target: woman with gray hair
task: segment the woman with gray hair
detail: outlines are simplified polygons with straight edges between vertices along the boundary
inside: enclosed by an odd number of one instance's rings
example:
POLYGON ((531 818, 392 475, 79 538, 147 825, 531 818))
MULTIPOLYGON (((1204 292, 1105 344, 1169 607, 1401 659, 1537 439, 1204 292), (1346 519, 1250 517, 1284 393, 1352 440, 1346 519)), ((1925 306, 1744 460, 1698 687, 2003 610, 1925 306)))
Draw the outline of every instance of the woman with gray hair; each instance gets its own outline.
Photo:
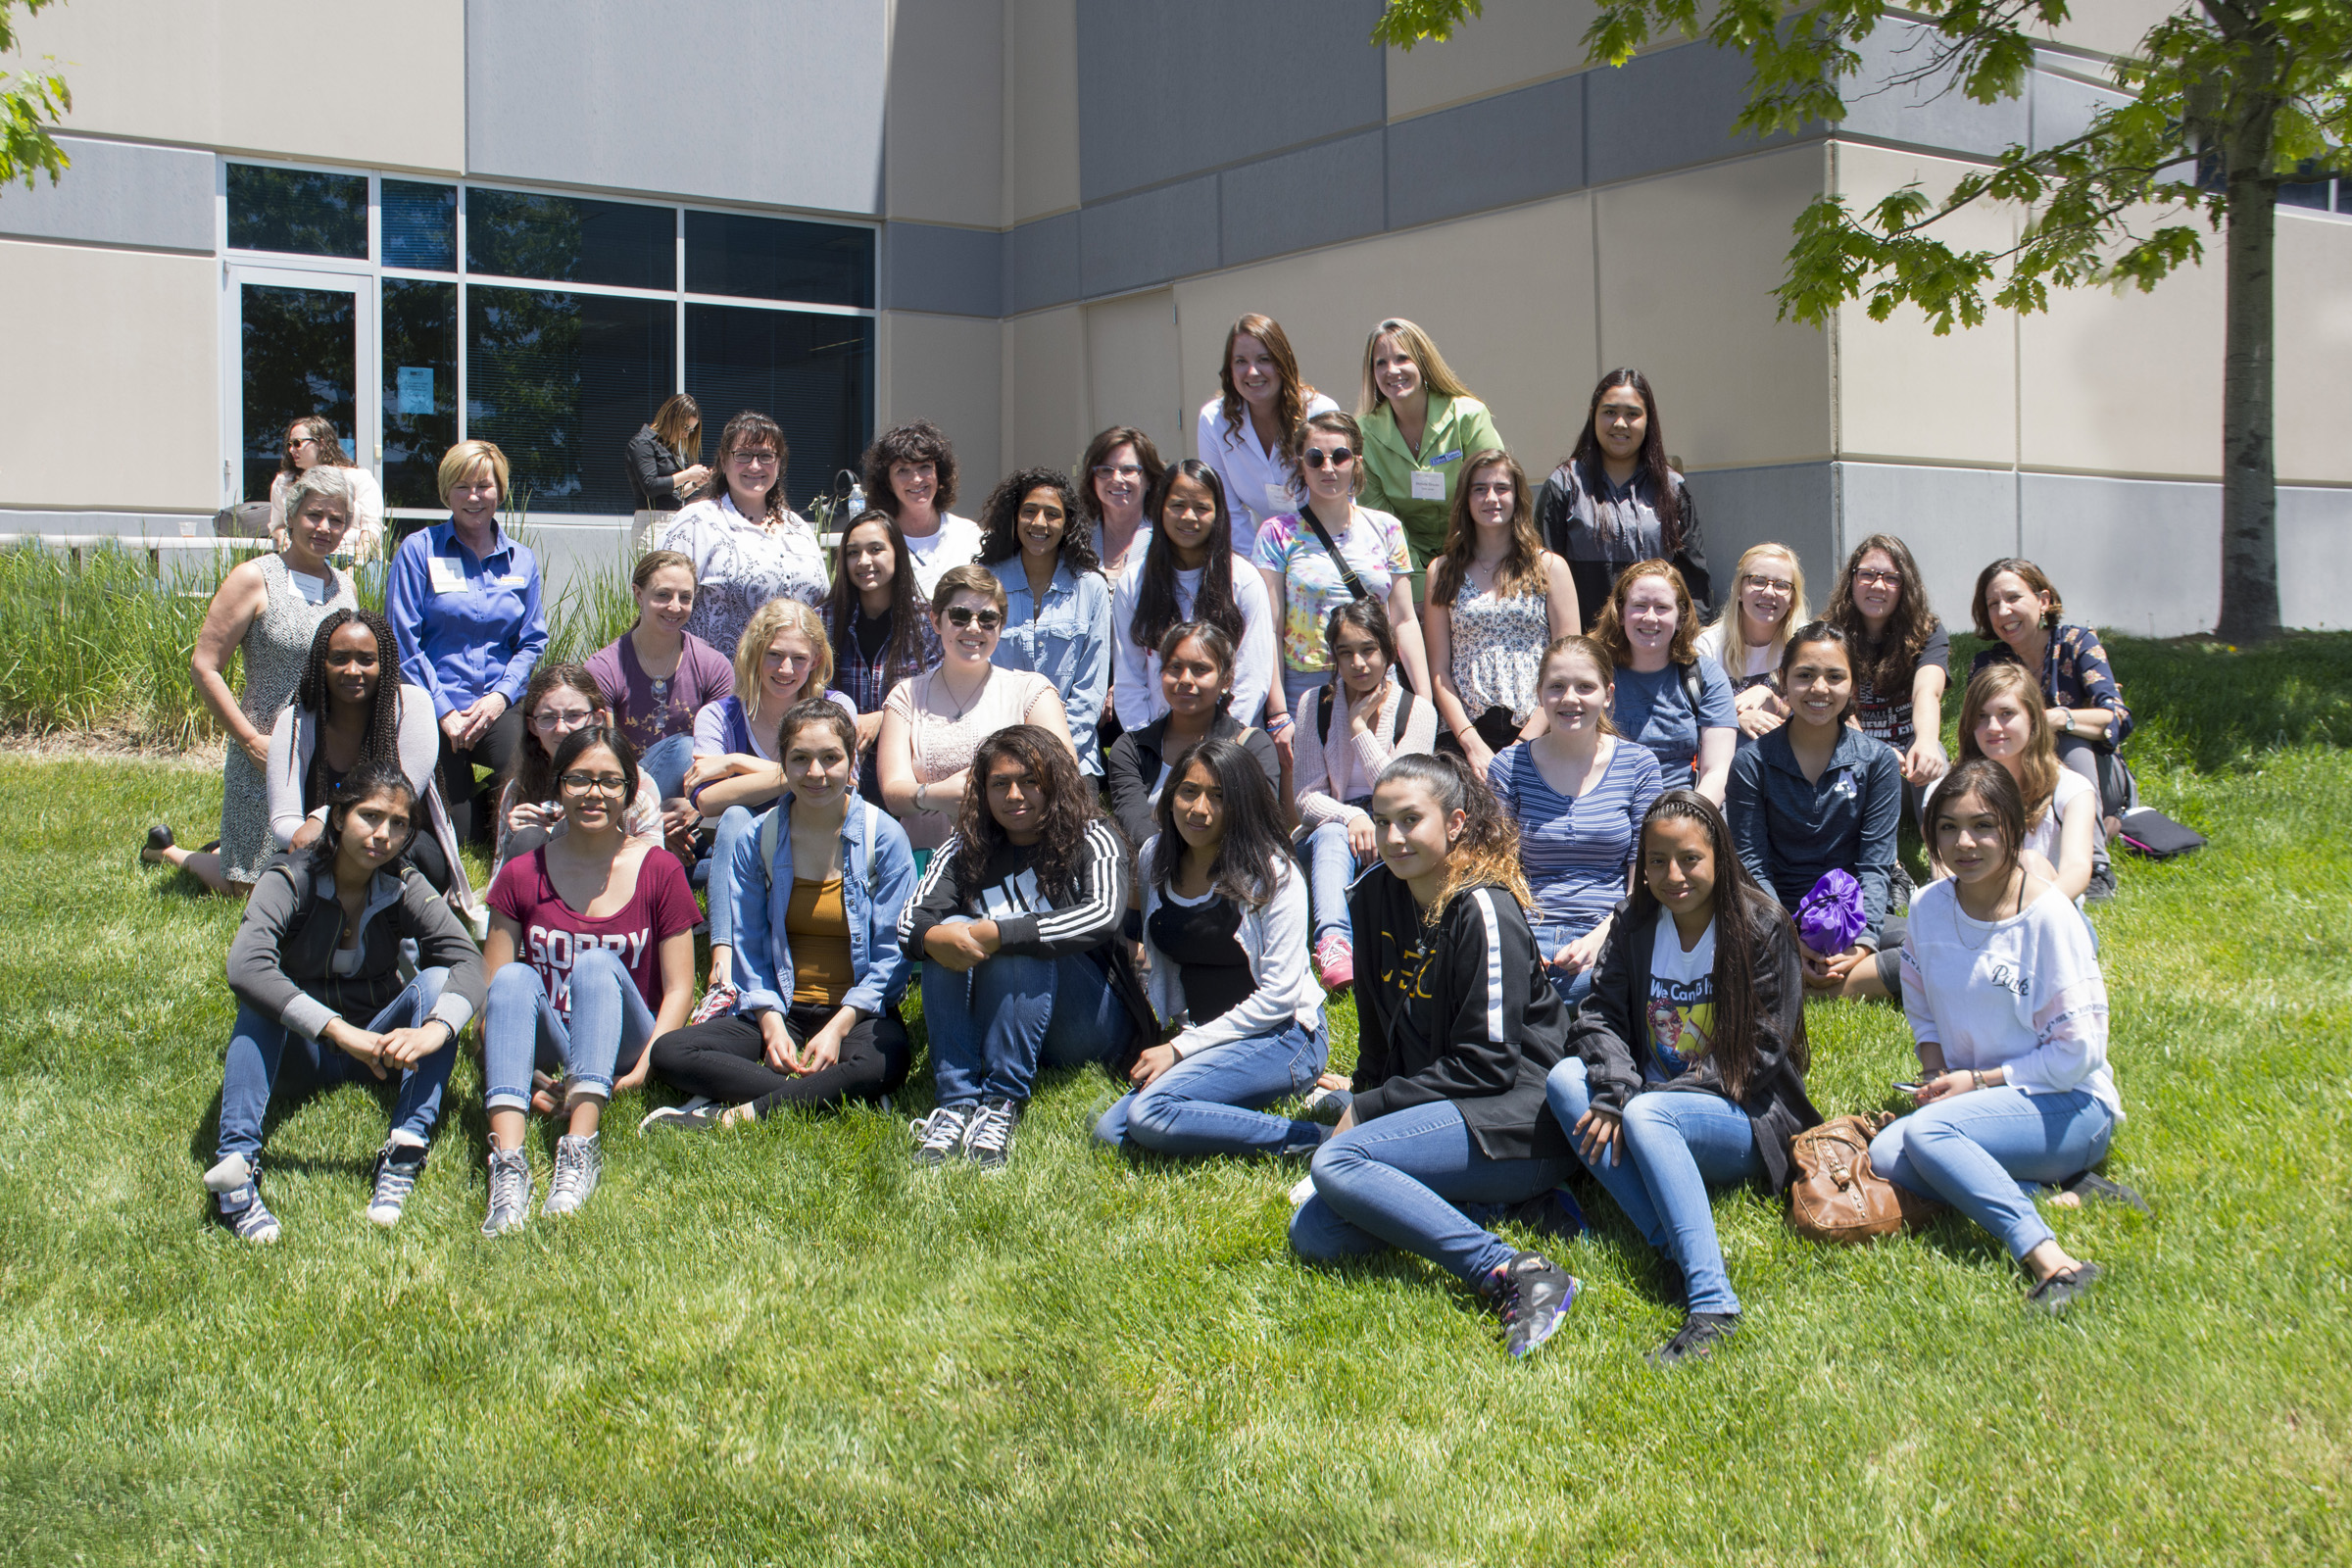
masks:
POLYGON ((372 470, 354 465, 341 446, 330 419, 314 415, 294 421, 287 428, 279 472, 272 476, 269 503, 270 538, 278 550, 286 548, 291 488, 300 475, 320 466, 340 470, 350 485, 352 497, 352 524, 344 542, 345 553, 358 563, 382 559, 384 542, 384 505, 380 487, 372 470))
POLYGON ((183 868, 214 892, 249 896, 268 857, 273 853, 266 779, 274 717, 295 693, 318 623, 335 610, 357 608, 352 578, 327 561, 342 546, 355 518, 355 493, 345 469, 322 464, 300 472, 285 493, 288 541, 280 552, 247 561, 229 570, 208 608, 190 662, 196 690, 227 733, 221 826, 217 844, 192 852, 179 847, 168 822, 151 826, 140 859, 183 868), (228 684, 224 673, 231 655, 243 653, 245 689, 241 700, 228 684))

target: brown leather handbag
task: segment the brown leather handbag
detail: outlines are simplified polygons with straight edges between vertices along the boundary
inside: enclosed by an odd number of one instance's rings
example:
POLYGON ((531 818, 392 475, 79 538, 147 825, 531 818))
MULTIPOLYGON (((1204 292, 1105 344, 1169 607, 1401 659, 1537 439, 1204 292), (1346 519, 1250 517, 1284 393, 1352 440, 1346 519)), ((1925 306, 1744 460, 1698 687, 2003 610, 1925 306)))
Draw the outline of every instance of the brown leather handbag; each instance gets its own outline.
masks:
POLYGON ((1861 1244, 1922 1225, 1944 1205, 1895 1186, 1874 1170, 1868 1150, 1873 1137, 1895 1119, 1891 1112, 1838 1116, 1800 1133, 1792 1140, 1791 1154, 1797 1173, 1790 1186, 1790 1221, 1797 1234, 1811 1241, 1861 1244))

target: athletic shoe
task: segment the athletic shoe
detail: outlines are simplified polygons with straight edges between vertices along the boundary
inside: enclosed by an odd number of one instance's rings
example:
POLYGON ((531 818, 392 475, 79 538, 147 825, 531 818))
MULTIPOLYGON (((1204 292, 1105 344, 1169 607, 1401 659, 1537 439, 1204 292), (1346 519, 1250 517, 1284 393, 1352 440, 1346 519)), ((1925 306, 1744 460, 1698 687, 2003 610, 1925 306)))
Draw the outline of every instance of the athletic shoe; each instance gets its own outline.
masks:
POLYGON ((492 1151, 488 1157, 488 1208, 481 1234, 492 1237, 522 1228, 526 1223, 533 1183, 527 1156, 521 1149, 492 1151))
POLYGON ((168 823, 157 823, 149 829, 137 858, 142 864, 166 864, 164 852, 175 846, 175 839, 172 830, 168 823))
POLYGON ((1334 1125, 1352 1103, 1352 1095, 1348 1090, 1327 1088, 1317 1085, 1300 1102, 1301 1118, 1327 1125, 1334 1125))
POLYGON ((709 1130, 717 1126, 725 1108, 708 1097, 697 1096, 680 1104, 658 1106, 641 1119, 638 1130, 641 1136, 655 1130, 691 1131, 709 1130))
POLYGON ((1505 1327, 1505 1347, 1511 1357, 1522 1358, 1540 1348, 1561 1325, 1581 1283, 1541 1253, 1521 1250, 1490 1276, 1489 1292, 1505 1327))
POLYGON ((1022 1103, 1005 1098, 984 1101, 967 1125, 963 1143, 963 1156, 989 1172, 1001 1171, 1008 1164, 1016 1131, 1023 1110, 1022 1103))
POLYGON ((722 980, 711 984, 690 1016, 690 1025, 701 1025, 732 1012, 739 1000, 739 992, 730 982, 722 980))
POLYGON ((549 1197, 541 1210, 541 1217, 558 1217, 575 1213, 593 1193, 601 1177, 602 1155, 598 1134, 582 1136, 564 1134, 559 1140, 549 1197))
POLYGON ((261 1165, 260 1157, 230 1154, 207 1171, 203 1179, 206 1189, 214 1194, 217 1216, 241 1240, 258 1246, 278 1242, 281 1232, 279 1223, 262 1201, 258 1188, 261 1165))
POLYGON ((2127 1186, 2112 1181, 2093 1171, 2086 1170, 2062 1186, 2062 1191, 2076 1195, 2079 1199, 2095 1198, 2124 1204, 2144 1215, 2152 1213, 2150 1206, 2140 1195, 2127 1186))
POLYGON ((1588 1228, 1581 1206, 1567 1188, 1558 1186, 1510 1207, 1507 1218, 1563 1244, 1572 1241, 1588 1228))
POLYGON ((1351 986, 1353 977, 1351 946, 1348 939, 1335 930, 1327 933, 1315 946, 1313 954, 1318 979, 1327 991, 1343 990, 1351 986))
POLYGON ((909 1122, 909 1131, 914 1140, 913 1161, 920 1167, 937 1168, 961 1152, 967 1128, 979 1108, 972 1105, 943 1105, 935 1108, 927 1117, 909 1122))
POLYGON ((1702 1358, 1710 1354, 1716 1342, 1728 1339, 1739 1331, 1739 1314, 1694 1312, 1688 1315, 1680 1330, 1665 1346, 1647 1353, 1646 1358, 1651 1365, 1662 1367, 1671 1366, 1690 1358, 1702 1358))
POLYGON ((2084 893, 2085 902, 2099 903, 2111 900, 2117 892, 2118 882, 2112 861, 2103 854, 2096 858, 2084 893))
POLYGON ((373 1193, 366 1213, 368 1219, 378 1226, 389 1228, 397 1224, 426 1163, 428 1149, 421 1145, 388 1142, 376 1156, 373 1178, 373 1193))
POLYGON ((2092 1285, 2103 1271, 2094 1263, 2082 1262, 2073 1268, 2054 1272, 2031 1290, 2027 1298, 2030 1305, 2051 1315, 2060 1315, 2076 1300, 2087 1296, 2092 1285))

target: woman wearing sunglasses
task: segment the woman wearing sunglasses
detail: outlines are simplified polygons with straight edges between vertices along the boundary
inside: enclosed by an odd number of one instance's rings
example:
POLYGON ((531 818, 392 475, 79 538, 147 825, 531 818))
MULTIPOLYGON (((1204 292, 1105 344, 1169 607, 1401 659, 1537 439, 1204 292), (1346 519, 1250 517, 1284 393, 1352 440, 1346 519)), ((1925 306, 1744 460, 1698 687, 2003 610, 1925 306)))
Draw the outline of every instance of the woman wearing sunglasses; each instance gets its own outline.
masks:
POLYGON ((1007 601, 1004 585, 988 567, 968 564, 946 570, 931 598, 933 624, 944 654, 939 665, 894 688, 886 702, 880 737, 879 774, 886 807, 900 819, 922 860, 948 837, 963 799, 971 760, 982 741, 996 730, 1024 722, 1042 727, 1074 752, 1063 704, 1049 681, 1034 672, 1002 668, 991 662, 1004 624, 1007 601))

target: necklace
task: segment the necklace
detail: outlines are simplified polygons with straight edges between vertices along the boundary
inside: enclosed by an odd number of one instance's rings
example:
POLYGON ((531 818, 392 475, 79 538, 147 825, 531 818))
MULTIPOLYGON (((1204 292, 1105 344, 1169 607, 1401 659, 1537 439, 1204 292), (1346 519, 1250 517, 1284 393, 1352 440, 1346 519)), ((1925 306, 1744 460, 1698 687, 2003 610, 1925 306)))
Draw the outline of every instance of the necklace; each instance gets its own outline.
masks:
MULTIPOLYGON (((1965 912, 1955 885, 1952 906, 1955 939, 1968 951, 1983 952, 1988 947, 1992 933, 1988 928, 1982 942, 1969 942, 1959 917, 1965 912)), ((2017 879, 2017 907, 2012 913, 2011 918, 2022 912, 2025 878, 2023 867, 2013 866, 2012 873, 2017 879)), ((2004 888, 2001 897, 1996 898, 1991 919, 1987 921, 1977 921, 1973 915, 1968 917, 1972 922, 1995 927, 2001 922, 2000 906, 2008 891, 2004 888)))
MULTIPOLYGON (((986 691, 993 665, 984 674, 970 698, 961 702, 955 712, 947 716, 947 722, 960 721, 986 691)), ((936 684, 945 689, 951 700, 955 696, 952 684, 944 667, 936 673, 936 684)))

